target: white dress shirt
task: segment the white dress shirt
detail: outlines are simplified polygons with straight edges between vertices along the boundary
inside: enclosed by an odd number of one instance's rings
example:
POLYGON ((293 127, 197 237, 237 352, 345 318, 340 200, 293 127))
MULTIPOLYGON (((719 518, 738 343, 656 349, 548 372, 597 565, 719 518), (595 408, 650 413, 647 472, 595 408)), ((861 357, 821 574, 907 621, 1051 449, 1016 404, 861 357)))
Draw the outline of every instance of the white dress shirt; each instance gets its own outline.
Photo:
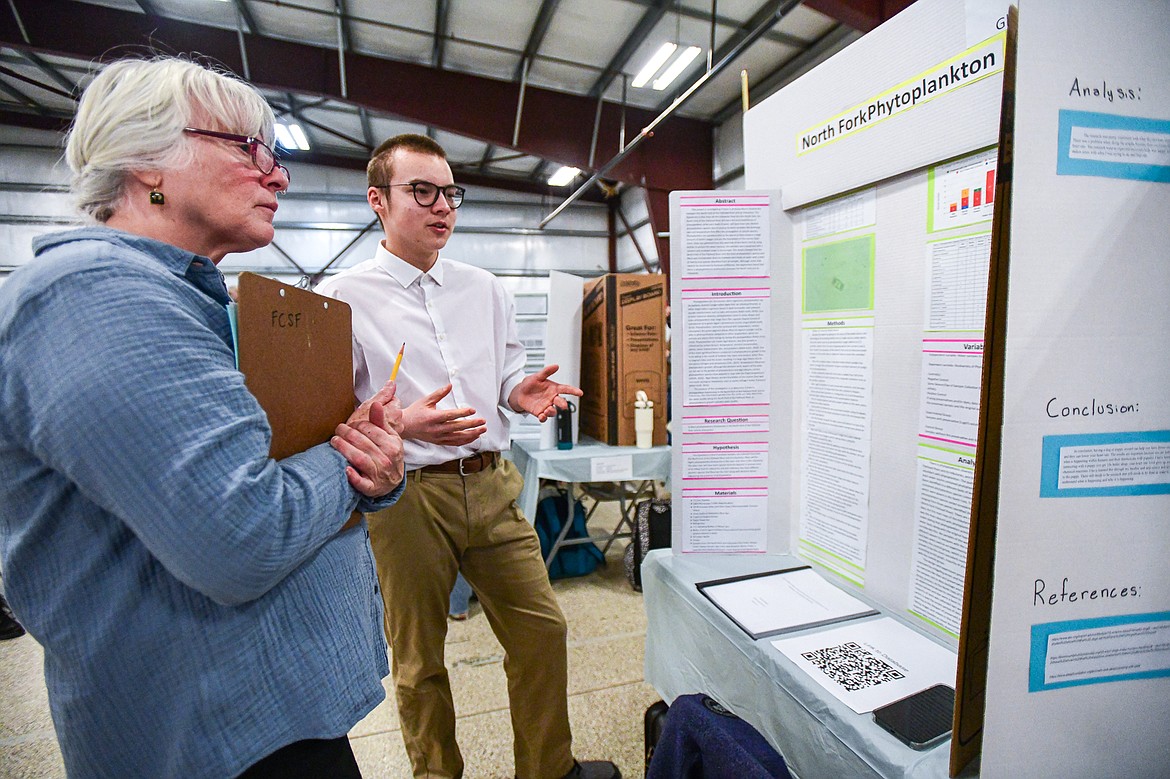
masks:
POLYGON ((514 301, 496 277, 482 269, 441 257, 426 274, 379 245, 375 256, 326 279, 315 291, 346 302, 352 307, 355 394, 360 402, 374 395, 389 377, 400 348, 405 343, 404 355, 397 378, 397 395, 404 408, 449 382, 454 389, 438 403, 438 408, 472 407, 486 422, 486 433, 469 445, 455 448, 410 439, 404 442, 408 470, 472 455, 481 451, 501 451, 509 449, 510 408, 507 403, 510 393, 524 377, 525 351, 517 336, 514 301))

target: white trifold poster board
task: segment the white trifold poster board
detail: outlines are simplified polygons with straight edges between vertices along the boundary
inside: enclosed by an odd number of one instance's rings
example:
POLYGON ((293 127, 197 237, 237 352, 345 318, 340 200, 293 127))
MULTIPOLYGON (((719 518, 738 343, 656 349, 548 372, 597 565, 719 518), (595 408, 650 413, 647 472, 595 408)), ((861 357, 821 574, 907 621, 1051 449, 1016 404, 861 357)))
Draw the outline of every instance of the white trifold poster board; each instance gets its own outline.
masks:
MULTIPOLYGON (((992 213, 997 201, 997 153, 1007 2, 920 0, 901 14, 749 111, 744 121, 746 191, 672 193, 672 307, 676 324, 673 383, 675 554, 793 552, 940 641, 958 641, 978 425, 992 213)), ((981 773, 985 776, 1161 776, 1170 770, 1170 513, 1170 139, 1170 3, 1144 0, 1108 7, 1086 0, 1057 3, 1022 0, 1019 21, 1019 73, 1014 132, 1014 175, 1004 372, 1001 477, 981 773)))
POLYGON ((1021 1, 1014 135, 1014 163, 1004 376, 1001 474, 982 763, 983 776, 1146 777, 1170 775, 1170 412, 1170 4, 1163 0, 1133 0, 1115 5, 1083 0, 1054 3, 1021 1))
POLYGON ((978 413, 983 330, 1004 53, 1004 4, 923 0, 757 106, 745 116, 746 191, 672 193, 672 315, 676 324, 673 381, 675 553, 794 552, 954 646, 958 636, 978 413))
MULTIPOLYGON (((578 276, 557 271, 550 271, 545 346, 545 365, 559 365, 558 371, 551 377, 557 382, 580 387, 581 342, 582 334, 583 280, 578 276)), ((541 424, 540 449, 557 448, 556 426, 557 420, 555 416, 541 424)), ((568 397, 572 410, 572 441, 576 444, 579 434, 578 398, 568 397)))

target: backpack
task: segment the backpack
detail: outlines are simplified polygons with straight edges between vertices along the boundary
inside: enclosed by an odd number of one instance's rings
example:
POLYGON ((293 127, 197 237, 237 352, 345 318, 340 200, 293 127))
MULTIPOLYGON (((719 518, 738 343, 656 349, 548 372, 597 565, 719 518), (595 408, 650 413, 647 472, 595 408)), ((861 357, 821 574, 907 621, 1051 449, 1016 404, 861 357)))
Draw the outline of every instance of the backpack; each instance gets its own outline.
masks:
MULTIPOLYGON (((571 524, 563 542, 548 568, 550 579, 580 576, 592 573, 605 558, 600 549, 591 541, 586 527, 584 507, 579 500, 573 502, 571 524), (579 540, 572 544, 563 543, 574 539, 579 540)), ((540 543, 542 558, 546 559, 568 519, 569 496, 565 495, 542 498, 538 504, 534 524, 540 543)))
POLYGON ((626 578, 635 591, 642 592, 641 567, 642 560, 650 549, 671 547, 671 503, 669 499, 651 499, 639 502, 636 508, 634 534, 624 553, 624 563, 626 578))

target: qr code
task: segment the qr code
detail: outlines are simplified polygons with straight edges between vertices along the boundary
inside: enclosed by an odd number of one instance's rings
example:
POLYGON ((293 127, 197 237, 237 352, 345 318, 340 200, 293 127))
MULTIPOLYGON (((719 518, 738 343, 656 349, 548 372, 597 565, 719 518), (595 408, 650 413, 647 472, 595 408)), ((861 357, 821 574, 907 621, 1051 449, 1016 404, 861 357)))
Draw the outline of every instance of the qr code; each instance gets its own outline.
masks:
POLYGON ((802 657, 815 666, 831 679, 850 692, 860 690, 890 681, 905 678, 902 673, 855 642, 849 642, 840 645, 802 653, 802 657))

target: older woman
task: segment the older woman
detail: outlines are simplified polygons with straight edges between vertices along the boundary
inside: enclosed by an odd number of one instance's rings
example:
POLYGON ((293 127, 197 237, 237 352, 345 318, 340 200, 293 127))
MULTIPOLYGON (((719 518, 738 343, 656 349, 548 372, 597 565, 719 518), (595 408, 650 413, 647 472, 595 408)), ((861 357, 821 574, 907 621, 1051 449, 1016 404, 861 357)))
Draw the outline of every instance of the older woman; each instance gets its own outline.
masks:
POLYGON ((401 415, 390 385, 356 412, 331 441, 278 462, 268 458, 270 434, 265 415, 235 370, 223 278, 215 265, 228 253, 259 248, 271 242, 278 195, 290 182, 271 150, 273 115, 258 92, 238 80, 182 59, 119 62, 105 68, 85 91, 66 147, 75 195, 94 226, 42 237, 34 243, 36 258, 0 286, 0 559, 9 600, 24 626, 43 646, 51 711, 70 777, 360 776, 345 733, 384 698, 381 680, 387 673, 380 600, 367 533, 362 529, 341 530, 351 512, 391 505, 402 489, 401 415))

